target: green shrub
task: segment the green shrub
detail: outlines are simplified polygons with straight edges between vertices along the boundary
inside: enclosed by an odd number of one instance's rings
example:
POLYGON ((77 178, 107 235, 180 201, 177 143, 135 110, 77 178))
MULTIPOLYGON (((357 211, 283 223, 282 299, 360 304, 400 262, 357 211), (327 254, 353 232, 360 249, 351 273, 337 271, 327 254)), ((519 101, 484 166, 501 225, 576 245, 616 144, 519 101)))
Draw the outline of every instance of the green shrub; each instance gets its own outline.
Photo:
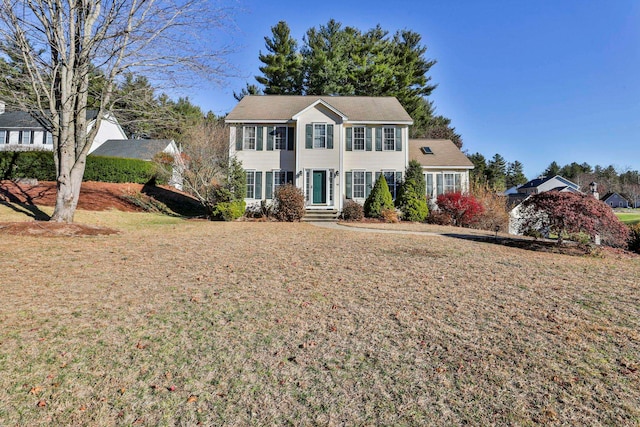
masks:
POLYGON ((156 165, 152 162, 137 159, 133 159, 99 156, 88 156, 83 181, 95 181, 117 183, 136 183, 143 184, 154 180, 159 183, 166 184, 166 179, 157 175, 156 165))
MULTIPOLYGON (((167 181, 157 177, 156 168, 154 163, 136 159, 129 159, 112 157, 88 156, 83 181, 93 181, 117 183, 138 183, 143 184, 155 179, 164 185, 167 181)), ((0 179, 33 178, 42 181, 54 181, 56 177, 52 151, 23 151, 19 152, 3 151, 0 155, 0 179)))
POLYGON ((348 200, 345 204, 342 211, 342 218, 346 221, 361 221, 364 217, 364 211, 363 206, 359 203, 352 200, 348 200))
POLYGON ((246 208, 246 204, 244 200, 236 200, 232 201, 226 202, 221 202, 217 203, 213 210, 213 214, 216 219, 227 221, 232 221, 237 219, 243 216, 246 208))
POLYGON ((9 180, 20 178, 31 178, 43 181, 55 181, 55 168, 53 158, 53 153, 49 151, 22 151, 18 152, 8 151, 2 151, 0 154, 0 179, 9 180))
POLYGON ((630 232, 628 247, 629 250, 636 253, 640 253, 640 223, 636 223, 629 226, 630 232))
POLYGON ((416 192, 416 186, 413 179, 405 181, 402 185, 402 189, 401 194, 396 201, 399 208, 402 213, 402 217, 404 221, 423 222, 427 217, 429 211, 425 196, 416 192))
POLYGON ((276 219, 280 221, 287 221, 289 222, 298 221, 305 215, 305 202, 304 195, 301 189, 291 184, 287 184, 278 187, 276 190, 274 200, 273 214, 276 219))
POLYGON ((369 218, 381 218, 383 210, 388 209, 393 210, 394 206, 393 199, 388 187, 386 180, 383 174, 380 174, 371 192, 364 203, 364 215, 369 218))

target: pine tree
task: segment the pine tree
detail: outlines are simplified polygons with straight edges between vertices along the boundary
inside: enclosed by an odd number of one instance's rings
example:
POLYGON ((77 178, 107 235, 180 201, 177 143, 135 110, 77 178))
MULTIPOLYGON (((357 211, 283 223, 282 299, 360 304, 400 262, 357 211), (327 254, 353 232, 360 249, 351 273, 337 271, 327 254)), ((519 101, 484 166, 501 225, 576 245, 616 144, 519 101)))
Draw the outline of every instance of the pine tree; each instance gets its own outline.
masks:
POLYGON ((303 79, 302 58, 300 54, 297 50, 297 43, 295 39, 291 37, 289 25, 284 21, 280 21, 276 26, 272 27, 272 38, 265 37, 265 43, 268 54, 259 53, 259 60, 266 65, 259 67, 264 76, 256 76, 256 80, 264 86, 264 93, 269 94, 281 94, 298 95, 303 93, 303 79))
POLYGON ((364 206, 364 213, 366 217, 373 218, 381 218, 383 210, 390 209, 394 209, 393 199, 386 181, 384 174, 380 174, 374 185, 373 189, 365 201, 364 206))
POLYGON ((501 155, 496 153, 492 159, 488 162, 487 169, 487 176, 489 185, 496 190, 504 190, 506 183, 506 161, 501 155))
POLYGON ((528 181, 526 177, 523 172, 523 167, 522 163, 517 160, 511 163, 508 163, 506 173, 506 188, 509 188, 526 183, 528 181))

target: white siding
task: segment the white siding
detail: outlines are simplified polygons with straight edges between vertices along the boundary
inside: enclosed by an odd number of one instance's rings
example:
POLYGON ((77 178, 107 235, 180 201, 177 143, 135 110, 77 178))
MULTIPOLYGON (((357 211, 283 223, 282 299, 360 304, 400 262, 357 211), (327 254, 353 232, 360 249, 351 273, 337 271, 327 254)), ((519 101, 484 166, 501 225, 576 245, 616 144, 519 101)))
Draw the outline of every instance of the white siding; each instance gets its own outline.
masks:
MULTIPOLYGON (((126 135, 116 120, 111 115, 107 115, 100 125, 100 127, 92 144, 89 154, 96 150, 99 147, 106 141, 110 139, 114 139, 118 140, 127 139, 126 135)), ((89 132, 95 124, 95 120, 88 124, 87 132, 89 132)))

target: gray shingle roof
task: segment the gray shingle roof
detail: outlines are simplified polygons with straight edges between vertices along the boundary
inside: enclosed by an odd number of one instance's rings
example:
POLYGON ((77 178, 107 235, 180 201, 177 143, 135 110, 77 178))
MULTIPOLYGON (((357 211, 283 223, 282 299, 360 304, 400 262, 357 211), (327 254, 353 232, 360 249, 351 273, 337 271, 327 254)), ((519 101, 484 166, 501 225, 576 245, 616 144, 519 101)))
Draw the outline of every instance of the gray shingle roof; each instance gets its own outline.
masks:
POLYGON ((107 140, 94 151, 90 155, 138 159, 150 161, 157 154, 165 150, 172 142, 172 140, 132 139, 127 140, 107 140))
MULTIPOLYGON (((39 113, 32 113, 24 111, 6 111, 0 115, 0 129, 44 129, 45 127, 42 123, 42 121, 38 119, 39 113)), ((97 110, 87 110, 86 118, 90 121, 94 120, 97 116, 97 110)))
POLYGON ((360 122, 369 121, 394 123, 401 122, 412 122, 412 119, 395 97, 370 97, 348 96, 304 96, 282 95, 249 95, 244 97, 226 117, 226 122, 277 121, 289 121, 295 115, 319 100, 321 100, 346 116, 350 122, 360 122))
POLYGON ((409 160, 416 160, 422 165, 426 167, 453 167, 469 169, 473 169, 473 163, 467 157, 451 140, 441 139, 409 139, 409 160), (429 147, 433 154, 424 154, 421 147, 429 147))

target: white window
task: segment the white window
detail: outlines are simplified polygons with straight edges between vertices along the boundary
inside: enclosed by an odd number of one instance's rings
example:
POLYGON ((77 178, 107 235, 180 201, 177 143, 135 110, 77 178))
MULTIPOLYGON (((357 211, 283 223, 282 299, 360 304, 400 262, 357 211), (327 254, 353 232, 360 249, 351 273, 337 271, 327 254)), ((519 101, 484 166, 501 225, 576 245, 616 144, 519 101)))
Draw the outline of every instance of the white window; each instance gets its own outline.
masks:
POLYGON ((52 133, 48 132, 46 132, 45 140, 45 144, 49 145, 53 143, 53 138, 52 133))
POLYGON ((365 171, 353 171, 353 181, 352 183, 353 187, 352 192, 353 190, 353 198, 365 198, 365 171))
POLYGON ((326 124, 313 124, 313 148, 315 149, 322 148, 326 148, 327 136, 327 128, 326 124))
POLYGON ((277 150, 287 150, 287 134, 288 128, 284 126, 277 126, 274 131, 274 148, 277 150))
POLYGON ((274 171, 273 174, 273 185, 274 195, 277 188, 286 184, 286 172, 284 171, 274 171))
POLYGON ((32 134, 31 131, 22 131, 22 138, 21 143, 27 145, 31 144, 32 142, 32 137, 31 139, 32 134))
POLYGON ((0 144, 5 144, 7 143, 7 139, 6 135, 8 133, 4 130, 0 130, 0 144))
POLYGON ((365 150, 365 128, 363 127, 354 127, 353 130, 353 150, 365 150))
POLYGON ((246 198, 251 199, 257 198, 255 196, 255 171, 246 171, 246 198))
POLYGON ((383 128, 383 150, 386 151, 394 151, 395 149, 395 128, 391 127, 387 127, 383 128))
POLYGON ((243 129, 243 150, 256 150, 256 126, 245 126, 243 129))
POLYGON ((444 173, 444 193, 457 192, 461 191, 461 173, 444 173))

